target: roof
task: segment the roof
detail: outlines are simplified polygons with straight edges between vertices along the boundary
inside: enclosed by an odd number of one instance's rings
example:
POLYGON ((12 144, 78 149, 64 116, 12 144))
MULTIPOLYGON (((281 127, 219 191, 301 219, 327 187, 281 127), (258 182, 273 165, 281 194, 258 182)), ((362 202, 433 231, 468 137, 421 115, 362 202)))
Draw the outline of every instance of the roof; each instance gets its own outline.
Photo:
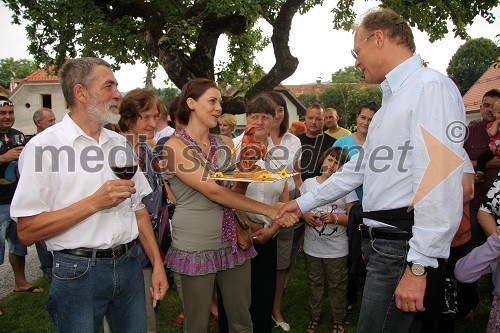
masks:
POLYGON ((483 95, 488 91, 492 89, 500 89, 500 62, 492 64, 488 69, 474 84, 467 92, 463 97, 466 112, 478 112, 482 101, 483 95))
MULTIPOLYGON (((288 99, 297 109, 298 116, 305 116, 306 110, 305 106, 304 106, 296 96, 296 95, 289 90, 288 87, 280 83, 280 84, 273 89, 274 90, 278 91, 287 97, 288 99)), ((236 96, 240 93, 239 89, 233 86, 232 86, 226 89, 225 91, 225 95, 230 96, 236 96)))
POLYGON ((279 84, 278 86, 273 89, 277 91, 278 91, 287 97, 297 109, 297 114, 300 118, 301 117, 305 116, 306 112, 306 109, 304 105, 298 99, 294 93, 292 93, 288 87, 283 85, 284 84, 279 84))
POLYGON ((333 87, 333 83, 322 83, 318 81, 316 83, 297 85, 286 85, 286 86, 290 91, 290 92, 296 96, 299 96, 303 94, 311 94, 318 95, 322 93, 327 89, 333 87))
POLYGON ((41 68, 37 70, 23 79, 18 81, 18 83, 12 91, 10 97, 14 96, 19 90, 23 85, 28 84, 54 84, 58 83, 58 76, 49 74, 46 69, 41 68))
POLYGON ((44 81, 44 82, 49 81, 58 81, 58 77, 55 75, 51 75, 45 70, 47 69, 39 69, 34 72, 22 80, 23 81, 33 82, 44 81))
MULTIPOLYGON (((286 88, 290 90, 295 96, 299 96, 303 94, 310 94, 319 95, 329 88, 335 87, 336 83, 323 83, 317 80, 316 83, 297 85, 286 85, 286 88)), ((355 85, 360 88, 374 87, 378 87, 378 84, 356 83, 346 83, 348 84, 355 85)))

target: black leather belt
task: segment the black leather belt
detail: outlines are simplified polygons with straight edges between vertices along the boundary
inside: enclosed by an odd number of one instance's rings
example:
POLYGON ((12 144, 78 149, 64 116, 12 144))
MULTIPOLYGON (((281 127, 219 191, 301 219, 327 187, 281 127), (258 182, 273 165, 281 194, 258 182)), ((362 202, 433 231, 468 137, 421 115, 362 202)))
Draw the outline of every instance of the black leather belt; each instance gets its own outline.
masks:
POLYGON ((92 258, 95 251, 95 258, 115 258, 120 256, 136 244, 137 240, 136 239, 126 244, 122 244, 108 249, 99 249, 81 248, 62 250, 60 252, 76 256, 92 258))
POLYGON ((409 240, 410 236, 407 232, 400 230, 396 228, 384 227, 379 228, 377 227, 370 227, 363 224, 359 224, 359 228, 362 238, 375 238, 391 240, 409 240))

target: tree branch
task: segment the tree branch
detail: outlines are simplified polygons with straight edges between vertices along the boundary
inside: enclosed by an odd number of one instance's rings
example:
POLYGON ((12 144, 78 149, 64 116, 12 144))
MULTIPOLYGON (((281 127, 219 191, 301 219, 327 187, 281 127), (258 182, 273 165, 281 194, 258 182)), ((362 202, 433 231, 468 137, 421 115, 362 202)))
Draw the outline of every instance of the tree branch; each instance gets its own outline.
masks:
POLYGON ((283 5, 276 19, 272 24, 273 28, 273 33, 271 39, 273 46, 276 61, 272 69, 247 92, 246 99, 250 99, 251 98, 260 92, 264 91, 271 90, 294 73, 299 63, 298 59, 292 55, 288 44, 290 35, 290 31, 293 17, 306 0, 288 0, 283 5))

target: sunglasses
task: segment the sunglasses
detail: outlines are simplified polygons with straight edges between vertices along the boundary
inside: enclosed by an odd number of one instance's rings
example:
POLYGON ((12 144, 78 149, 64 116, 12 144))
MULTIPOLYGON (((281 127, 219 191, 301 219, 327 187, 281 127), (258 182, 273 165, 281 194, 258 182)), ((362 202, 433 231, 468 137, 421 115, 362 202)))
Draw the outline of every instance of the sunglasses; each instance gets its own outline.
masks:
POLYGON ((14 106, 13 102, 12 102, 8 100, 0 100, 0 107, 6 106, 10 106, 12 107, 14 106))

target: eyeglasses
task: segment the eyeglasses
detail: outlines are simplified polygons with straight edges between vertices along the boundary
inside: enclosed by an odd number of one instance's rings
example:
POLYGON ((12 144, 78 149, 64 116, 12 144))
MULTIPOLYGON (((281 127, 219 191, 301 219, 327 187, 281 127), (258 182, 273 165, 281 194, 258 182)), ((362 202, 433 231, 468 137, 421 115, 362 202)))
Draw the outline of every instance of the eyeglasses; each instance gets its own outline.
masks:
POLYGON ((139 113, 138 118, 141 121, 149 122, 150 119, 152 119, 156 121, 158 121, 160 119, 160 115, 158 114, 152 115, 154 116, 149 115, 145 116, 141 116, 139 113))
MULTIPOLYGON (((351 52, 352 56, 356 59, 358 58, 358 54, 361 48, 361 45, 358 49, 358 51, 351 50, 351 52)), ((372 37, 374 36, 374 33, 372 34, 365 39, 360 42, 360 44, 361 44, 367 41, 372 37)))
POLYGON ((248 117, 253 121, 268 121, 273 119, 273 117, 269 115, 265 114, 253 114, 248 117))
POLYGON ((1 100, 0 103, 0 107, 6 106, 10 106, 12 107, 14 106, 13 102, 12 102, 8 100, 1 100))

